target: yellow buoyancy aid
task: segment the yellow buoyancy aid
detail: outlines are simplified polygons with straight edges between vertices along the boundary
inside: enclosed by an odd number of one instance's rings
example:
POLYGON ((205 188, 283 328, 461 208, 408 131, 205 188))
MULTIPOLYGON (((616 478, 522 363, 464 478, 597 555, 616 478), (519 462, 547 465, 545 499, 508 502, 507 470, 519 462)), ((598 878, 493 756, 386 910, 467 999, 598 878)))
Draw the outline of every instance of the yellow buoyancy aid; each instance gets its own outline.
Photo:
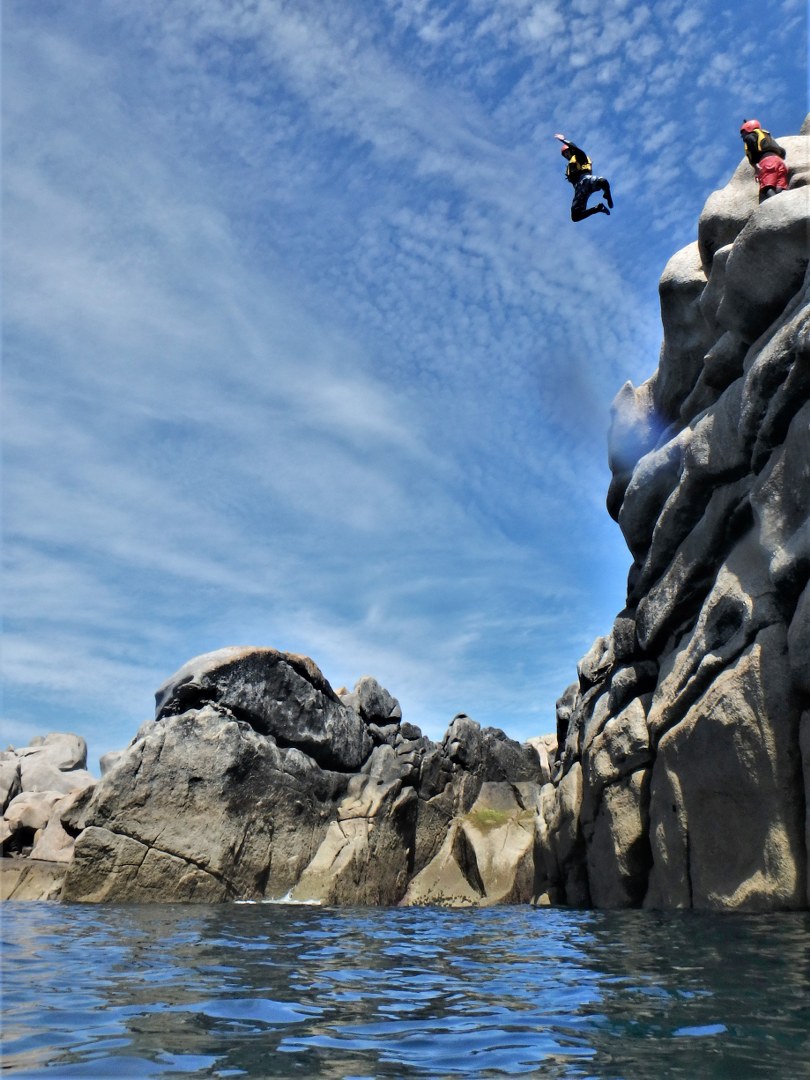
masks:
POLYGON ((745 153, 751 163, 754 164, 763 157, 770 153, 782 157, 786 156, 784 150, 772 137, 770 132, 761 128, 756 128, 750 133, 755 135, 756 139, 756 162, 752 157, 752 150, 748 143, 745 144, 745 153))
POLYGON ((566 170, 566 178, 569 180, 577 180, 582 174, 592 172, 592 167, 591 159, 586 155, 582 155, 583 160, 580 160, 579 156, 572 152, 566 170))

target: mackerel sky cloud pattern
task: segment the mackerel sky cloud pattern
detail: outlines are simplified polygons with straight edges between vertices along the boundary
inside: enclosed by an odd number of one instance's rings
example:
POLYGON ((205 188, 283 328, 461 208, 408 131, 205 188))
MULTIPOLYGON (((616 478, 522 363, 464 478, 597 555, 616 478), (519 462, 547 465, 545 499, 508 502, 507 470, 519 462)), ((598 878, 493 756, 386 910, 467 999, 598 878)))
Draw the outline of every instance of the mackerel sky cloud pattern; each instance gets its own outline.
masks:
POLYGON ((576 660, 621 606, 629 557, 603 506, 608 480, 605 445, 610 400, 626 378, 641 382, 655 368, 660 340, 656 284, 668 256, 691 239, 699 208, 742 157, 736 129, 743 116, 757 114, 777 134, 798 131, 806 106, 805 4, 523 2, 235 3, 222 0, 69 5, 12 0, 3 6, 4 303, 4 739, 22 746, 32 734, 72 728, 88 736, 93 757, 126 743, 150 710, 153 689, 189 657, 229 644, 269 645, 312 655, 335 686, 372 673, 401 700, 406 718, 438 737, 456 710, 522 738, 554 728, 554 701, 574 676, 576 660), (583 144, 615 191, 615 214, 573 226, 555 130, 583 144), (779 79, 762 80, 760 56, 779 57, 779 79))

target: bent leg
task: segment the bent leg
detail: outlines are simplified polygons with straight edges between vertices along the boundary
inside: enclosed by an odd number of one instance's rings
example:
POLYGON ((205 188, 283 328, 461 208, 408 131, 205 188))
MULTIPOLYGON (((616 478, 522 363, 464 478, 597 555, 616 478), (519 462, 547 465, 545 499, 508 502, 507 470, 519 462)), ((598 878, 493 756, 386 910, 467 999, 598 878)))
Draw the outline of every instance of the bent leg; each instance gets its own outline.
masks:
POLYGON ((587 209, 579 209, 572 206, 571 213, 571 218, 573 222, 583 220, 595 214, 601 213, 609 215, 610 211, 601 201, 598 205, 587 209))

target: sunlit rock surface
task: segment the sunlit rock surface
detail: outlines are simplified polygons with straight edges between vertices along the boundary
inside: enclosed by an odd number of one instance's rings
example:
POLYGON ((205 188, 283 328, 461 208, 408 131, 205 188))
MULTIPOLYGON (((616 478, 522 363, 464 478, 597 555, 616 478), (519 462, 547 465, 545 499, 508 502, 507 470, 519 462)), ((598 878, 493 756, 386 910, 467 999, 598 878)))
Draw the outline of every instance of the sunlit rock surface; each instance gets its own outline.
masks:
POLYGON ((459 714, 439 745, 403 719, 399 703, 371 677, 362 677, 352 691, 335 692, 311 659, 267 649, 226 649, 189 662, 157 692, 155 721, 143 724, 129 748, 106 763, 104 775, 90 795, 63 811, 63 826, 77 838, 62 897, 82 901, 169 901, 286 900, 329 904, 482 903, 530 901, 534 893, 534 815, 541 786, 550 776, 548 744, 522 745, 459 714))

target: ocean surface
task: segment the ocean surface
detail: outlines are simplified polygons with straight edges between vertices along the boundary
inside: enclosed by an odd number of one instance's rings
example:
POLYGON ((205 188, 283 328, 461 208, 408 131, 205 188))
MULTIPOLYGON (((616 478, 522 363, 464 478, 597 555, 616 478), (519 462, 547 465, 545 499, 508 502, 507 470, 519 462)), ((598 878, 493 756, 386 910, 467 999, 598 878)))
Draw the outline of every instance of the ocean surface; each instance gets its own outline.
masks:
POLYGON ((2 1065, 5 1075, 57 1078, 182 1077, 450 1077, 527 1076, 640 1080, 810 1076, 810 915, 751 917, 731 915, 578 912, 524 907, 453 911, 438 909, 329 909, 278 904, 213 906, 78 906, 14 902, 2 904, 2 1065))

